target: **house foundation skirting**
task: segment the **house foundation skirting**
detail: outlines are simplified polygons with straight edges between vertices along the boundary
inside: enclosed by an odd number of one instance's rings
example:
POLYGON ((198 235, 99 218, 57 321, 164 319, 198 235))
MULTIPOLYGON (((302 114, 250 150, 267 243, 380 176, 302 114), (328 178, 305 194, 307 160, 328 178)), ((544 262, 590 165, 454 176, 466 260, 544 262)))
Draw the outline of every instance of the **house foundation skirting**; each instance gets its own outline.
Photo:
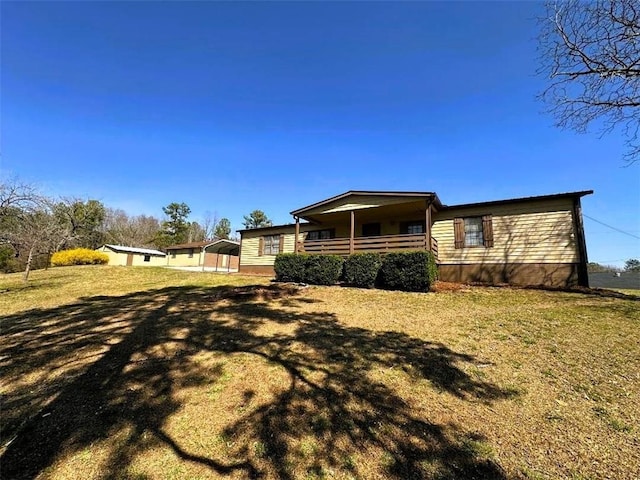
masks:
POLYGON ((579 285, 579 263, 511 263, 509 264, 440 264, 438 268, 439 274, 439 280, 451 282, 470 283, 528 285, 541 285, 553 287, 569 287, 579 285))
MULTIPOLYGON (((500 284, 525 285, 542 285, 552 287, 569 287, 579 285, 578 276, 578 263, 515 263, 511 264, 439 264, 438 269, 438 277, 441 281, 464 283, 481 283, 493 285, 500 284)), ((261 265, 240 265, 239 273, 253 275, 275 276, 274 267, 261 265)))
POLYGON ((252 275, 259 275, 270 276, 275 277, 275 271, 272 265, 263 266, 265 265, 240 265, 239 273, 243 274, 252 275))

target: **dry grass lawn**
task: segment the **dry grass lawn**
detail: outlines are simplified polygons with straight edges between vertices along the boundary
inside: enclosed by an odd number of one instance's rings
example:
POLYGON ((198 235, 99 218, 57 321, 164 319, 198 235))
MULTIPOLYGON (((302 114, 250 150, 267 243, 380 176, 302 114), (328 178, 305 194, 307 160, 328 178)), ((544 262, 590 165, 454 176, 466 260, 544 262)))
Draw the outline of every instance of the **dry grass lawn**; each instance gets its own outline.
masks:
POLYGON ((266 279, 146 268, 100 267, 66 267, 35 272, 26 287, 17 275, 0 276, 0 391, 2 395, 0 478, 5 479, 204 479, 208 478, 335 479, 638 479, 640 475, 640 303, 637 299, 520 289, 470 287, 420 294, 342 288, 271 285, 266 279))

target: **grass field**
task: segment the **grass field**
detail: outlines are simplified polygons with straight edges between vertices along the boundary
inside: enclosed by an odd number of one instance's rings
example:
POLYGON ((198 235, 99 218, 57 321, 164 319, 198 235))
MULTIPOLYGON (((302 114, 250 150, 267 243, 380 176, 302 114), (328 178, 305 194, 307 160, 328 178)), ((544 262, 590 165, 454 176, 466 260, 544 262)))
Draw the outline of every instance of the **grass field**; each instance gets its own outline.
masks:
POLYGON ((420 294, 328 287, 301 287, 271 284, 263 278, 185 272, 162 269, 91 266, 36 271, 26 286, 15 275, 0 276, 1 479, 203 479, 207 478, 336 479, 636 479, 640 477, 640 302, 633 298, 518 289, 470 287, 436 293, 420 294))

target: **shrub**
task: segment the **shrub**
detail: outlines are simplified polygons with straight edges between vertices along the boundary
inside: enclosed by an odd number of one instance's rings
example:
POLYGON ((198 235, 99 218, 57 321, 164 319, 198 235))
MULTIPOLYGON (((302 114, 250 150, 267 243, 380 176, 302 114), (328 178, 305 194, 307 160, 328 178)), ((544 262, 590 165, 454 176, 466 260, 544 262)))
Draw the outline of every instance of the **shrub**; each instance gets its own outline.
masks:
POLYGON ((380 273, 382 285, 385 288, 396 290, 427 292, 437 277, 437 269, 435 260, 431 252, 423 251, 417 251, 415 252, 389 253, 384 257, 380 273))
POLYGON ((380 254, 376 253, 357 253, 349 256, 344 263, 344 279, 346 283, 359 287, 372 288, 375 284, 377 278, 382 264, 382 258, 380 254))
POLYGON ((294 282, 303 282, 304 280, 305 264, 307 255, 301 254, 283 253, 277 255, 275 260, 274 267, 277 281, 294 282))
POLYGON ((342 272, 343 262, 342 258, 335 255, 320 255, 290 254, 278 254, 275 259, 274 268, 277 281, 286 281, 301 282, 319 285, 331 285, 337 283, 342 272))
POLYGON ((334 255, 307 255, 305 265, 305 278, 304 282, 311 284, 322 285, 332 285, 337 283, 342 273, 344 260, 340 256, 334 255))
POLYGON ((83 248, 60 251, 53 254, 51 258, 51 265, 56 266, 84 265, 103 264, 107 264, 109 260, 109 256, 105 253, 83 248))

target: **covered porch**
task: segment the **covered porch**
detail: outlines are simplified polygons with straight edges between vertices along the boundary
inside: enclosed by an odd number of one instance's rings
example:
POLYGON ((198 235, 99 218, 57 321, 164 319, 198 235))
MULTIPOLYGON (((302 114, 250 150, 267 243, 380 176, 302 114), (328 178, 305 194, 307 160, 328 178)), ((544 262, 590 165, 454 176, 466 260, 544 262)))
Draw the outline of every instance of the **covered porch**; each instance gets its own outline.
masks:
POLYGON ((415 250, 424 250, 431 251, 437 259, 438 251, 437 240, 431 236, 431 227, 433 223, 433 214, 441 205, 435 194, 427 192, 349 192, 292 212, 295 220, 295 253, 306 253, 348 255, 353 253, 366 252, 384 253, 415 250), (306 220, 305 232, 301 234, 300 219, 306 220))
POLYGON ((343 238, 326 239, 320 240, 306 240, 299 243, 297 253, 331 254, 346 255, 353 253, 366 252, 375 252, 384 253, 413 250, 428 250, 432 252, 437 261, 438 255, 438 244, 436 239, 431 237, 428 244, 426 234, 398 234, 396 235, 390 235, 365 237, 343 238))

